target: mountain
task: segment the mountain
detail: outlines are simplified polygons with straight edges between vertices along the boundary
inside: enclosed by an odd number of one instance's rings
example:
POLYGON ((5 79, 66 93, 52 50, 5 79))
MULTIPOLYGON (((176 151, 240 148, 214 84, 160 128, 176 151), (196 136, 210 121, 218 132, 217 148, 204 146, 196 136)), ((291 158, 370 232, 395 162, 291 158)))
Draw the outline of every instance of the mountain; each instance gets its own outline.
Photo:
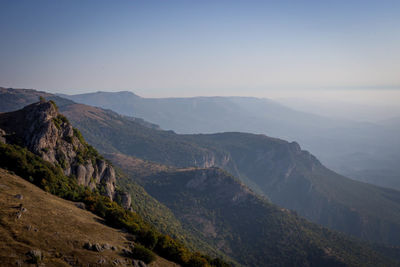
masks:
MULTIPOLYGON (((0 253, 0 261, 2 266, 30 266, 36 262, 48 266, 96 266, 100 264, 104 266, 114 266, 119 263, 121 265, 132 263, 132 259, 122 254, 123 249, 128 251, 133 244, 131 235, 105 225, 104 220, 90 212, 78 207, 76 203, 59 198, 44 191, 25 180, 4 169, 0 169, 0 237, 0 245, 2 249, 0 253), (89 242, 105 248, 100 251, 95 251, 84 247, 89 242), (18 214, 23 214, 17 219, 18 214), (23 209, 22 213, 18 212, 23 209)), ((173 267, 177 265, 158 256, 150 266, 169 266, 173 267)))
POLYGON ((247 132, 278 137, 287 140, 295 140, 303 147, 315 155, 330 168, 346 176, 363 181, 363 174, 374 173, 374 178, 367 180, 382 186, 397 188, 398 183, 392 179, 400 180, 400 169, 397 163, 400 159, 400 143, 397 132, 391 131, 389 127, 375 123, 358 122, 347 119, 336 119, 324 116, 318 116, 310 113, 298 111, 271 100, 247 97, 204 97, 182 98, 144 98, 129 92, 98 92, 78 95, 61 95, 65 97, 79 103, 110 109, 121 114, 141 118, 159 125, 164 129, 171 130, 184 134, 227 132, 247 132))
POLYGON ((355 181, 342 176, 328 169, 307 151, 302 150, 298 144, 294 142, 290 143, 282 140, 271 138, 261 135, 254 135, 239 133, 223 133, 221 134, 187 136, 196 143, 210 149, 215 148, 226 152, 235 164, 235 169, 239 172, 238 177, 244 177, 250 180, 276 204, 296 211, 301 215, 312 221, 359 237, 368 241, 382 242, 399 245, 400 200, 400 191, 378 187, 368 184, 355 181))
MULTIPOLYGON (((93 147, 87 144, 78 130, 72 127, 67 118, 60 114, 56 105, 53 101, 45 101, 42 97, 39 102, 27 106, 21 110, 0 114, 0 168, 5 168, 17 174, 48 192, 69 200, 78 201, 89 210, 102 217, 107 225, 122 229, 134 236, 135 246, 124 252, 125 256, 151 263, 156 257, 155 252, 170 260, 185 266, 228 266, 225 262, 219 259, 215 259, 193 251, 203 244, 202 240, 193 240, 194 237, 180 238, 186 231, 178 232, 180 225, 169 225, 172 220, 164 207, 146 193, 143 188, 131 181, 128 186, 124 187, 123 182, 125 178, 123 173, 116 172, 111 163, 103 158, 93 147), (150 211, 162 212, 160 219, 168 218, 163 223, 168 225, 164 230, 170 234, 180 234, 174 238, 159 232, 149 221, 142 218, 138 212, 132 210, 143 198, 149 203, 143 203, 142 209, 150 208, 150 211), (135 198, 134 205, 130 205, 132 192, 135 198), (189 243, 193 244, 191 248, 185 247, 189 243)), ((210 246, 203 245, 202 251, 210 252, 210 255, 223 255, 210 246)), ((23 211, 21 207, 21 211, 16 214, 19 220, 23 211)), ((74 230, 75 225, 71 225, 70 230, 74 230)))
MULTIPOLYGON (((326 183, 320 172, 310 175, 316 166, 321 164, 310 154, 301 150, 297 144, 260 135, 237 133, 228 133, 212 135, 178 135, 172 132, 153 129, 113 112, 78 104, 69 104, 60 107, 60 111, 67 115, 73 124, 81 129, 83 134, 90 143, 101 145, 102 152, 122 152, 142 155, 147 160, 154 158, 180 167, 191 166, 205 167, 220 166, 233 173, 252 187, 262 191, 266 189, 259 182, 258 177, 246 176, 252 168, 255 175, 259 169, 263 172, 262 165, 276 166, 275 174, 265 173, 261 180, 271 179, 278 183, 282 193, 287 198, 291 188, 297 186, 301 188, 310 184, 306 183, 312 181, 314 188, 323 187, 326 183), (246 170, 241 164, 252 163, 255 158, 260 165, 249 165, 246 170), (293 169, 287 177, 281 174, 287 172, 286 166, 293 169), (293 160, 297 167, 292 168, 293 160), (226 143, 219 140, 226 139, 226 143), (258 151, 254 146, 259 147, 258 151)), ((179 183, 184 183, 197 176, 199 172, 205 172, 210 180, 223 180, 222 188, 226 186, 226 182, 235 184, 241 194, 249 195, 251 199, 261 199, 255 210, 273 217, 269 212, 278 210, 278 217, 282 215, 286 231, 290 232, 299 225, 305 224, 300 236, 305 238, 306 243, 298 243, 303 251, 300 255, 314 255, 318 259, 326 259, 327 253, 321 253, 321 246, 307 246, 308 242, 320 244, 331 244, 332 240, 345 240, 342 242, 354 244, 351 240, 326 230, 320 232, 312 229, 324 229, 308 223, 294 214, 278 208, 267 201, 265 197, 259 197, 243 184, 219 169, 177 170, 173 167, 166 167, 158 164, 154 169, 140 168, 142 173, 148 173, 149 181, 154 181, 162 186, 162 177, 174 177, 168 180, 171 184, 171 188, 182 188, 182 194, 178 191, 167 192, 169 196, 165 198, 157 194, 157 189, 150 194, 169 208, 187 231, 198 232, 197 236, 201 237, 203 226, 183 219, 177 211, 179 206, 186 209, 198 203, 205 203, 193 210, 202 210, 206 225, 210 218, 205 216, 207 209, 212 214, 221 208, 208 206, 198 195, 191 197, 195 192, 185 191, 179 183), (327 231, 333 235, 328 238, 324 237, 324 231, 327 231), (267 204, 267 209, 259 208, 267 204), (160 169, 165 172, 157 175, 160 169), (182 173, 186 179, 179 178, 182 173), (177 207, 172 203, 181 203, 177 207)), ((347 185, 339 183, 337 187, 333 187, 331 195, 317 190, 311 190, 310 197, 304 189, 292 200, 304 203, 299 197, 303 197, 307 200, 316 196, 326 200, 328 213, 341 217, 347 226, 346 230, 351 232, 352 217, 344 211, 349 209, 359 216, 366 214, 375 220, 381 216, 375 208, 369 213, 365 213, 367 206, 352 208, 351 202, 346 199, 349 192, 344 192, 344 210, 334 213, 338 200, 335 196, 340 193, 341 187, 347 185)), ((381 220, 383 231, 387 231, 388 224, 396 229, 397 203, 397 190, 391 193, 383 196, 387 203, 380 203, 381 199, 374 199, 366 203, 388 208, 394 215, 388 219, 384 217, 381 220)), ((263 254, 256 250, 251 253, 253 259, 239 257, 240 262, 251 261, 254 265, 262 259, 263 254)), ((226 224, 227 229, 233 229, 228 215, 217 218, 226 224)), ((384 193, 381 188, 368 185, 367 193, 375 192, 384 193)), ((369 224, 367 220, 360 226, 369 227, 375 231, 380 230, 375 223, 369 224)), ((336 243, 336 255, 349 255, 340 249, 345 245, 336 243)), ((258 217, 251 217, 259 213, 247 214, 251 223, 257 225, 258 217)), ((241 238, 245 233, 234 230, 231 234, 241 238)), ((365 200, 368 196, 355 192, 355 197, 365 200)), ((214 192, 213 184, 207 182, 207 191, 214 192)), ((345 261, 354 266, 353 259, 346 257, 345 261)), ((219 203, 219 199, 214 199, 209 196, 211 201, 207 203, 219 203)), ((315 213, 321 213, 321 209, 311 206, 315 213)), ((282 244, 290 242, 283 235, 282 244)), ((282 255, 282 260, 286 260, 289 254, 293 252, 282 255)), ((383 235, 381 239, 387 243, 393 240, 383 240, 388 237, 383 235)), ((149 183, 141 183, 150 191, 149 183)), ((329 258, 333 261, 337 263, 338 257, 329 258)), ((275 223, 271 231, 278 231, 275 223)), ((144 165, 154 166, 145 160, 144 165)), ((326 179, 331 180, 335 184, 334 180, 329 175, 326 179)), ((228 196, 224 203, 231 203, 228 196)), ((376 238, 372 233, 367 239, 376 238)), ((121 164, 125 171, 129 173, 125 165, 121 164)), ((354 254, 364 255, 363 252, 355 252, 354 254)), ((135 181, 134 176, 130 175, 131 181, 135 181)), ((251 203, 246 202, 246 206, 252 207, 251 203)), ((363 246, 362 251, 370 251, 363 246)), ((210 237, 203 234, 203 238, 210 237)), ((214 191, 217 196, 219 191, 214 191)), ((224 210, 230 207, 224 206, 224 210)), ((367 256, 366 261, 371 260, 367 256)))
POLYGON ((360 252, 365 264, 368 265, 375 261, 376 255, 371 258, 365 253, 369 249, 346 237, 310 223, 288 210, 273 205, 266 199, 257 195, 241 182, 226 172, 218 168, 175 168, 158 164, 119 154, 106 154, 109 158, 128 173, 137 182, 144 186, 147 192, 170 208, 186 229, 195 232, 200 232, 209 243, 213 244, 226 254, 232 256, 245 266, 343 266, 360 264, 360 258, 352 258, 360 252))
POLYGON ((369 241, 380 242, 396 245, 400 245, 400 192, 354 181, 329 170, 307 151, 302 150, 297 143, 260 135, 241 133, 202 134, 198 135, 179 135, 169 131, 155 131, 146 127, 124 120, 122 116, 96 108, 75 104, 62 107, 63 111, 90 142, 104 152, 113 153, 117 152, 177 167, 206 167, 217 166, 226 170, 239 178, 256 192, 264 195, 283 207, 294 210, 309 220, 369 241), (91 109, 92 115, 97 114, 102 118, 101 123, 93 116, 89 117, 85 115, 84 109, 91 109))

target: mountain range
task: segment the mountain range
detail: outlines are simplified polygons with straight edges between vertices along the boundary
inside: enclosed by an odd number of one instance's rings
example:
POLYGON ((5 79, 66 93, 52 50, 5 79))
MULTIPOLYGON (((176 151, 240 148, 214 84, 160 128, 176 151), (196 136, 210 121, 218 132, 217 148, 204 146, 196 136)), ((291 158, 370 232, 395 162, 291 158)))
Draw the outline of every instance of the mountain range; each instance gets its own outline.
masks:
MULTIPOLYGON (((387 245, 399 245, 400 192, 354 181, 329 170, 310 153, 301 149, 298 143, 261 135, 234 132, 214 134, 177 134, 171 131, 165 131, 146 121, 118 114, 112 111, 75 103, 58 96, 31 90, 19 90, 3 89, 0 99, 7 99, 7 111, 15 110, 42 97, 53 100, 62 114, 53 113, 49 129, 72 128, 69 122, 81 132, 72 130, 73 142, 86 143, 85 139, 116 166, 114 191, 119 194, 109 194, 107 190, 98 190, 104 195, 129 209, 133 209, 157 230, 174 236, 187 246, 211 255, 220 256, 233 264, 252 266, 318 266, 395 265, 379 253, 393 258, 391 251, 396 251, 395 246, 389 249, 387 245), (339 233, 309 222, 302 217, 333 229, 338 230, 368 241, 379 242, 386 245, 368 245, 339 233), (132 198, 128 206, 122 199, 127 191, 132 198)), ((23 111, 0 114, 0 127, 7 142, 26 147, 47 161, 60 165, 64 175, 71 176, 83 186, 89 186, 72 171, 67 172, 72 161, 84 166, 88 164, 102 160, 102 156, 88 146, 85 153, 74 153, 82 156, 82 161, 78 157, 64 165, 56 155, 68 142, 68 136, 58 136, 54 147, 36 149, 20 139, 29 141, 33 138, 24 137, 34 120, 23 120, 27 128, 20 131, 7 125, 27 117, 18 115, 22 113, 35 114, 36 107, 52 106, 51 101, 27 106, 23 111), (54 155, 57 162, 51 161, 50 155, 54 155)), ((100 180, 95 184, 103 185, 100 180)))
POLYGON ((246 132, 271 136, 298 142, 305 149, 317 156, 325 165, 339 173, 357 180, 371 182, 377 185, 393 188, 400 189, 400 169, 398 165, 400 158, 400 140, 397 133, 387 124, 353 121, 355 120, 333 118, 295 110, 272 100, 247 97, 203 97, 181 98, 143 98, 131 92, 125 91, 123 92, 100 92, 75 95, 59 95, 77 102, 112 110, 120 114, 141 118, 145 120, 160 125, 161 129, 172 130, 181 134, 213 133, 222 132, 246 132))

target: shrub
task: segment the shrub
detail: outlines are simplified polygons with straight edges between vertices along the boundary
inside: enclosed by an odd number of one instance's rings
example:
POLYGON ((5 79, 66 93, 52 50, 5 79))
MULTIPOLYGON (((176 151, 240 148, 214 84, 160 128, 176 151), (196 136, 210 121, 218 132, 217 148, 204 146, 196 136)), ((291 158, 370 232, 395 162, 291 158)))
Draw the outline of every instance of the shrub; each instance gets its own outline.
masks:
POLYGON ((156 258, 155 254, 150 250, 143 246, 138 244, 136 244, 132 252, 133 252, 133 258, 136 259, 143 261, 147 264, 148 264, 154 261, 156 258))

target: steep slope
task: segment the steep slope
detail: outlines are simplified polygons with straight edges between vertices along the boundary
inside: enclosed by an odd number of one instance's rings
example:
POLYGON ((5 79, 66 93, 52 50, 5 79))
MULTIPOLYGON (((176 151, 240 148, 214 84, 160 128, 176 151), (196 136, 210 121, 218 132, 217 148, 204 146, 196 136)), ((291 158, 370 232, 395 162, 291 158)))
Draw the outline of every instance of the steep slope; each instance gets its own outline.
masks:
POLYGON ((378 187, 348 179, 333 172, 322 165, 316 158, 306 151, 303 151, 297 143, 290 143, 282 140, 271 138, 261 135, 253 135, 238 133, 225 133, 221 134, 187 136, 194 142, 209 148, 221 149, 227 152, 235 163, 240 177, 245 177, 250 180, 276 203, 282 206, 296 211, 303 216, 313 221, 331 228, 346 232, 370 241, 385 242, 398 245, 400 238, 400 191, 378 187))
POLYGON ((400 169, 397 163, 400 159, 400 140, 398 136, 398 131, 392 131, 390 127, 384 125, 346 120, 320 116, 292 109, 272 100, 247 97, 204 97, 182 98, 146 98, 140 97, 130 92, 98 92, 71 96, 65 95, 63 96, 80 103, 96 106, 113 110, 121 114, 142 118, 159 125, 164 129, 169 129, 181 133, 191 134, 196 133, 239 132, 259 133, 282 138, 286 140, 294 140, 317 156, 322 162, 335 171, 353 178, 362 180, 361 175, 366 172, 376 174, 369 181, 376 182, 380 185, 393 186, 398 185, 391 182, 394 174, 398 174, 400 169))
POLYGON ((265 199, 254 194, 250 189, 230 175, 217 168, 199 169, 195 168, 183 169, 176 169, 118 154, 106 155, 144 186, 150 194, 169 207, 180 220, 185 228, 191 231, 199 233, 211 244, 218 247, 225 253, 233 257, 246 266, 335 266, 380 264, 373 258, 368 259, 370 251, 366 246, 358 244, 348 238, 307 222, 288 210, 276 207, 265 199))
MULTIPOLYGON (((76 203, 64 200, 47 193, 21 178, 3 169, 0 169, 0 260, 2 266, 31 266, 29 252, 35 250, 40 251, 43 258, 39 263, 49 266, 98 266, 101 262, 101 266, 114 266, 117 262, 122 266, 131 265, 132 259, 123 255, 122 249, 128 250, 133 236, 105 225, 103 219, 86 210, 76 207, 76 203), (106 244, 116 249, 105 249, 100 252, 89 250, 84 247, 87 242, 96 243, 102 245, 106 244), (21 203, 25 210, 18 220, 16 216, 21 203), (22 196, 17 198, 14 196, 22 196)), ((156 261, 148 266, 179 266, 158 256, 156 261)))

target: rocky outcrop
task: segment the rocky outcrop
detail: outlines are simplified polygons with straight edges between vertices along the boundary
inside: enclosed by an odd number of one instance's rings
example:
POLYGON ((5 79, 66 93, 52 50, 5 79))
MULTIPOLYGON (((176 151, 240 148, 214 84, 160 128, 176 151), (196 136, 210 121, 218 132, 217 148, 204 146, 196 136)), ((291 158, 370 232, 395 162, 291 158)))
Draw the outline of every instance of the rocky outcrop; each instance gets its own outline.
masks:
POLYGON ((112 199, 116 196, 116 176, 114 168, 104 159, 98 154, 96 150, 86 143, 79 132, 73 128, 67 119, 59 113, 55 104, 51 101, 42 101, 25 107, 21 110, 0 115, 0 142, 6 142, 18 144, 28 148, 32 152, 40 156, 45 160, 59 165, 63 170, 65 175, 76 177, 78 184, 86 186, 93 189, 100 185, 104 188, 105 195, 112 199))
POLYGON ((121 206, 125 208, 125 209, 129 209, 131 206, 132 201, 131 199, 131 195, 129 193, 125 192, 118 192, 120 196, 121 200, 121 206))
POLYGON ((0 143, 6 143, 6 132, 4 130, 0 129, 0 143))

